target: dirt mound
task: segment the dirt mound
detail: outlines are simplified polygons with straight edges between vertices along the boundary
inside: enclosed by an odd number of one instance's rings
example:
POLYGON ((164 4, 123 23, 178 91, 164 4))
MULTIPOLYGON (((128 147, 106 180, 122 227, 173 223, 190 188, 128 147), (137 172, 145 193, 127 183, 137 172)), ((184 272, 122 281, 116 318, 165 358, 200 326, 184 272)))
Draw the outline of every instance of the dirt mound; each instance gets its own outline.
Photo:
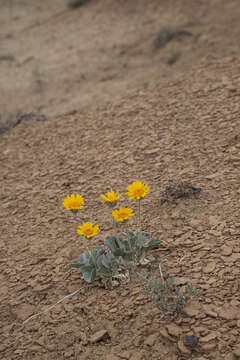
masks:
MULTIPOLYGON (((104 360, 135 359, 231 359, 239 356, 240 319, 239 284, 239 238, 240 231, 239 214, 239 169, 240 163, 239 120, 240 72, 239 57, 222 57, 209 56, 187 74, 180 74, 174 80, 136 92, 114 103, 107 104, 99 109, 45 121, 23 121, 11 131, 0 135, 1 173, 1 196, 0 219, 1 224, 0 279, 1 359, 100 359, 104 360), (98 195, 109 185, 124 194, 128 184, 137 178, 149 183, 150 191, 143 204, 143 229, 163 240, 163 246, 152 251, 149 271, 156 275, 158 263, 165 258, 164 276, 173 276, 179 285, 191 282, 204 292, 198 302, 189 304, 179 316, 173 319, 165 318, 160 321, 161 313, 141 292, 142 282, 135 280, 112 290, 91 286, 84 287, 74 296, 64 301, 49 312, 22 325, 28 316, 46 309, 63 297, 84 285, 78 269, 69 268, 68 263, 84 250, 75 229, 80 222, 90 219, 100 225, 102 234, 93 241, 93 245, 100 245, 106 235, 111 233, 111 220, 98 195), (202 189, 198 197, 188 197, 161 204, 161 195, 169 183, 186 183, 202 189), (86 197, 86 208, 77 216, 67 213, 61 205, 64 196, 77 191, 86 197), (170 249, 163 253, 162 248, 170 249)), ((133 219, 130 226, 136 227, 133 219)))

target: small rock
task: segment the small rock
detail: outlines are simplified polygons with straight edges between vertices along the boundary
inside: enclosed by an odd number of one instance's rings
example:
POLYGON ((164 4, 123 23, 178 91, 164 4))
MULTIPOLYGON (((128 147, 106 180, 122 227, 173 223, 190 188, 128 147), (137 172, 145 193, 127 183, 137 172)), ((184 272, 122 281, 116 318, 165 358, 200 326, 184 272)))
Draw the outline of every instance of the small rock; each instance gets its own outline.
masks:
POLYGON ((220 309, 219 316, 224 319, 229 320, 240 319, 240 310, 236 307, 228 305, 227 307, 226 305, 220 309))
POLYGON ((141 360, 142 358, 142 354, 139 352, 134 352, 131 357, 130 360, 141 360))
POLYGON ((169 334, 177 337, 182 333, 182 329, 178 326, 174 324, 170 324, 166 326, 169 334))
POLYGON ((7 349, 8 346, 5 344, 0 344, 0 352, 2 352, 7 349))
POLYGON ((104 336, 108 334, 108 331, 106 330, 102 330, 98 331, 89 338, 89 340, 91 343, 95 343, 101 341, 104 337, 104 336))
POLYGON ((201 347, 202 350, 206 351, 210 351, 216 348, 216 343, 205 343, 207 344, 202 344, 201 347))
POLYGON ((34 291, 39 293, 41 292, 45 292, 49 289, 50 289, 52 285, 50 283, 48 284, 39 284, 35 285, 35 287, 33 289, 34 291))
POLYGON ((187 284, 189 281, 187 278, 183 277, 177 277, 174 279, 174 283, 176 286, 183 285, 187 284))
POLYGON ((119 357, 112 354, 107 354, 106 356, 106 360, 119 360, 119 357))
POLYGON ((223 245, 221 249, 222 255, 227 256, 231 255, 233 250, 232 247, 225 245, 223 245))
POLYGON ((238 344, 234 347, 233 354, 236 356, 234 357, 240 358, 240 343, 238 344))
POLYGON ((203 272, 206 273, 212 273, 214 270, 216 266, 215 262, 210 262, 205 266, 207 267, 203 268, 203 272))
POLYGON ((212 305, 208 305, 206 304, 204 305, 203 306, 203 307, 205 314, 215 318, 217 318, 218 315, 217 312, 214 311, 212 305))
POLYGON ((34 313, 36 310, 36 309, 33 305, 27 304, 22 304, 18 306, 17 307, 15 311, 14 309, 14 311, 19 318, 20 320, 24 320, 34 313))
POLYGON ((161 328, 159 331, 160 335, 164 337, 165 338, 166 338, 171 341, 174 341, 174 338, 170 336, 165 328, 161 328))
POLYGON ((234 360, 234 356, 233 353, 229 353, 225 355, 224 358, 226 360, 234 360))
POLYGON ((119 354, 119 356, 121 359, 125 359, 129 360, 132 354, 132 352, 126 350, 122 352, 119 354))
POLYGON ((155 333, 156 334, 152 334, 148 336, 144 342, 145 345, 150 346, 152 347, 155 343, 159 335, 155 333))
POLYGON ((209 334, 204 337, 201 338, 200 341, 205 343, 209 342, 214 339, 218 337, 218 334, 215 332, 213 332, 209 334))
POLYGON ((183 308, 183 313, 188 316, 193 317, 197 316, 199 314, 200 310, 200 308, 199 303, 195 302, 192 302, 190 303, 186 306, 183 308))
POLYGON ((178 347, 181 353, 186 354, 191 354, 191 352, 184 344, 182 339, 181 338, 178 342, 178 347))
POLYGON ((220 222, 221 224, 221 220, 218 216, 212 215, 210 215, 209 218, 209 223, 211 226, 215 226, 219 224, 220 222))
POLYGON ((199 334, 200 335, 205 335, 209 332, 208 329, 202 326, 195 326, 193 329, 195 333, 199 334))
POLYGON ((196 347, 198 343, 198 337, 194 335, 189 335, 185 337, 184 341, 184 345, 189 348, 192 349, 196 347))
POLYGON ((58 345, 56 344, 46 344, 46 349, 51 352, 56 351, 57 351, 57 349, 58 345))

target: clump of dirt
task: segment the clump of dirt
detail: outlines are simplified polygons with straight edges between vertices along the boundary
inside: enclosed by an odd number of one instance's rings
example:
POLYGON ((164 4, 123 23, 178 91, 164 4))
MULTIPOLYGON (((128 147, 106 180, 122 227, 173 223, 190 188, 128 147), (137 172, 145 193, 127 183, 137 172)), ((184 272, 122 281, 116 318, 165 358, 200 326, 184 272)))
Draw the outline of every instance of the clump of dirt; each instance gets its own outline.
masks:
POLYGON ((161 198, 161 204, 164 204, 165 202, 170 203, 175 203, 177 199, 188 198, 193 198, 191 197, 197 198, 199 195, 202 189, 200 188, 187 183, 170 183, 163 192, 161 198))

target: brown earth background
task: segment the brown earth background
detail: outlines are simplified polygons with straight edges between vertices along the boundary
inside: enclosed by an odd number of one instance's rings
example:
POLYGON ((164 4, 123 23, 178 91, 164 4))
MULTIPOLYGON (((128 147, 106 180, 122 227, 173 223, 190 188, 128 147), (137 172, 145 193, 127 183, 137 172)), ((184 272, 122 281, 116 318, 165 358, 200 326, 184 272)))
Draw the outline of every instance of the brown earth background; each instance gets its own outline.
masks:
MULTIPOLYGON (((160 359, 234 360, 240 358, 240 255, 239 251, 240 219, 239 202, 240 152, 240 4, 238 0, 193 1, 189 0, 139 0, 133 1, 95 0, 83 1, 81 6, 73 8, 64 0, 40 1, 0 1, 0 171, 1 193, 0 220, 1 226, 0 245, 0 359, 47 360, 64 359, 137 360, 160 359), (158 265, 164 258, 164 277, 172 276, 181 287, 190 281, 204 292, 198 300, 191 303, 175 318, 161 318, 161 313, 141 291, 143 286, 138 278, 112 289, 105 289, 95 284, 86 287, 79 272, 68 266, 84 249, 75 228, 84 220, 98 223, 102 233, 92 241, 92 246, 101 245, 105 236, 111 234, 111 215, 98 196, 108 184, 123 194, 128 184, 139 179, 149 184, 150 192, 143 202, 143 229, 153 237, 160 237, 164 242, 149 254, 150 263, 145 270, 159 277, 158 265), (183 182, 202 188, 198 198, 179 199, 161 204, 161 196, 169 182, 177 184, 183 182), (63 197, 74 192, 82 194, 86 200, 85 208, 77 217, 62 208, 63 197), (65 300, 46 314, 22 324, 30 316, 46 309, 67 295, 82 287, 79 293, 65 300), (192 349, 184 346, 186 335, 196 335, 199 343, 192 349)), ((120 204, 136 208, 136 204, 124 197, 120 204)), ((137 229, 134 217, 127 226, 137 229)))

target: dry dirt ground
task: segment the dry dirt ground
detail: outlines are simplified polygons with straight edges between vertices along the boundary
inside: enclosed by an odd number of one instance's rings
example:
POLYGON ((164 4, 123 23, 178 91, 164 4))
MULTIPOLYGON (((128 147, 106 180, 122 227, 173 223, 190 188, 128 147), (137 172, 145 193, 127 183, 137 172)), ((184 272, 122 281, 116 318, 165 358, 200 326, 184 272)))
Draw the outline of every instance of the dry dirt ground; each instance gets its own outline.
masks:
POLYGON ((144 88, 163 79, 167 81, 173 78, 177 72, 183 72, 187 75, 192 64, 197 64, 202 57, 212 53, 224 56, 239 53, 240 25, 239 27, 240 9, 239 0, 211 0, 207 1, 181 0, 87 0, 78 8, 69 10, 67 0, 43 0, 39 1, 25 0, 0 0, 0 124, 14 124, 19 113, 26 113, 37 110, 49 117, 67 113, 119 98, 135 89, 144 88))
MULTIPOLYGON (((1 35, 3 54, 13 55, 12 60, 1 60, 1 108, 2 124, 6 123, 5 112, 11 112, 13 118, 18 111, 25 113, 36 109, 52 120, 36 121, 25 117, 12 129, 0 135, 1 192, 0 221, 1 225, 0 272, 0 359, 33 360, 79 359, 88 360, 137 360, 160 359, 234 360, 240 358, 240 257, 239 248, 240 226, 240 154, 240 113, 239 8, 238 1, 188 1, 97 1, 91 0, 78 9, 69 11, 63 1, 53 1, 48 6, 48 14, 43 2, 32 6, 32 14, 38 8, 39 24, 33 27, 31 16, 25 18, 25 24, 20 32, 15 5, 11 10, 6 1, 0 5, 3 28, 1 35), (160 237, 164 242, 149 254, 150 263, 144 270, 159 277, 157 265, 164 259, 164 277, 172 276, 181 287, 190 281, 203 291, 198 301, 191 303, 175 318, 167 317, 160 320, 162 314, 142 292, 142 279, 136 278, 111 290, 93 284, 86 287, 77 269, 70 268, 68 264, 84 250, 75 228, 82 222, 89 220, 99 224, 102 233, 92 240, 92 246, 101 245, 105 236, 112 233, 109 211, 98 196, 107 184, 124 194, 129 183, 139 179, 148 183, 151 189, 143 204, 143 229, 149 232, 151 237, 160 237), (173 202, 161 202, 162 194, 169 182, 178 184, 182 181, 202 189, 198 197, 180 198, 173 202), (153 52, 152 42, 162 25, 171 25, 174 18, 176 25, 189 24, 165 46, 153 52), (65 196, 73 192, 81 193, 86 199, 85 209, 76 216, 66 211, 61 204, 65 196), (46 309, 78 288, 82 288, 76 295, 63 301, 49 312, 22 324, 25 319, 46 309), (32 70, 37 63, 41 72, 42 90, 33 91, 32 70), (192 349, 183 345, 187 335, 195 335, 199 343, 192 349), (175 64, 167 64, 170 55, 175 49, 182 53, 175 64), (86 57, 102 50, 102 59, 86 57), (68 55, 69 38, 73 41, 72 56, 68 55), (85 68, 89 69, 83 82, 78 82, 85 68), (79 109, 78 113, 62 116, 55 115, 79 109), (111 76, 108 81, 100 81, 102 76, 111 76), (80 33, 85 43, 76 41, 80 33), (112 68, 104 71, 104 66, 112 63, 112 68), (115 24, 114 31, 109 30, 110 23, 115 24), (8 25, 7 16, 11 17, 12 23, 8 25), (98 339, 99 331, 106 335, 98 339), (191 31, 194 35, 186 35, 185 31, 191 31), (63 15, 52 16, 55 11, 63 15), (24 62, 31 55, 34 59, 24 62), (39 34, 39 42, 33 39, 39 34)), ((24 7, 28 2, 19 2, 19 17, 25 16, 24 7)), ((121 202, 136 209, 136 204, 124 198, 121 202)), ((136 228, 134 217, 128 227, 136 228)))

